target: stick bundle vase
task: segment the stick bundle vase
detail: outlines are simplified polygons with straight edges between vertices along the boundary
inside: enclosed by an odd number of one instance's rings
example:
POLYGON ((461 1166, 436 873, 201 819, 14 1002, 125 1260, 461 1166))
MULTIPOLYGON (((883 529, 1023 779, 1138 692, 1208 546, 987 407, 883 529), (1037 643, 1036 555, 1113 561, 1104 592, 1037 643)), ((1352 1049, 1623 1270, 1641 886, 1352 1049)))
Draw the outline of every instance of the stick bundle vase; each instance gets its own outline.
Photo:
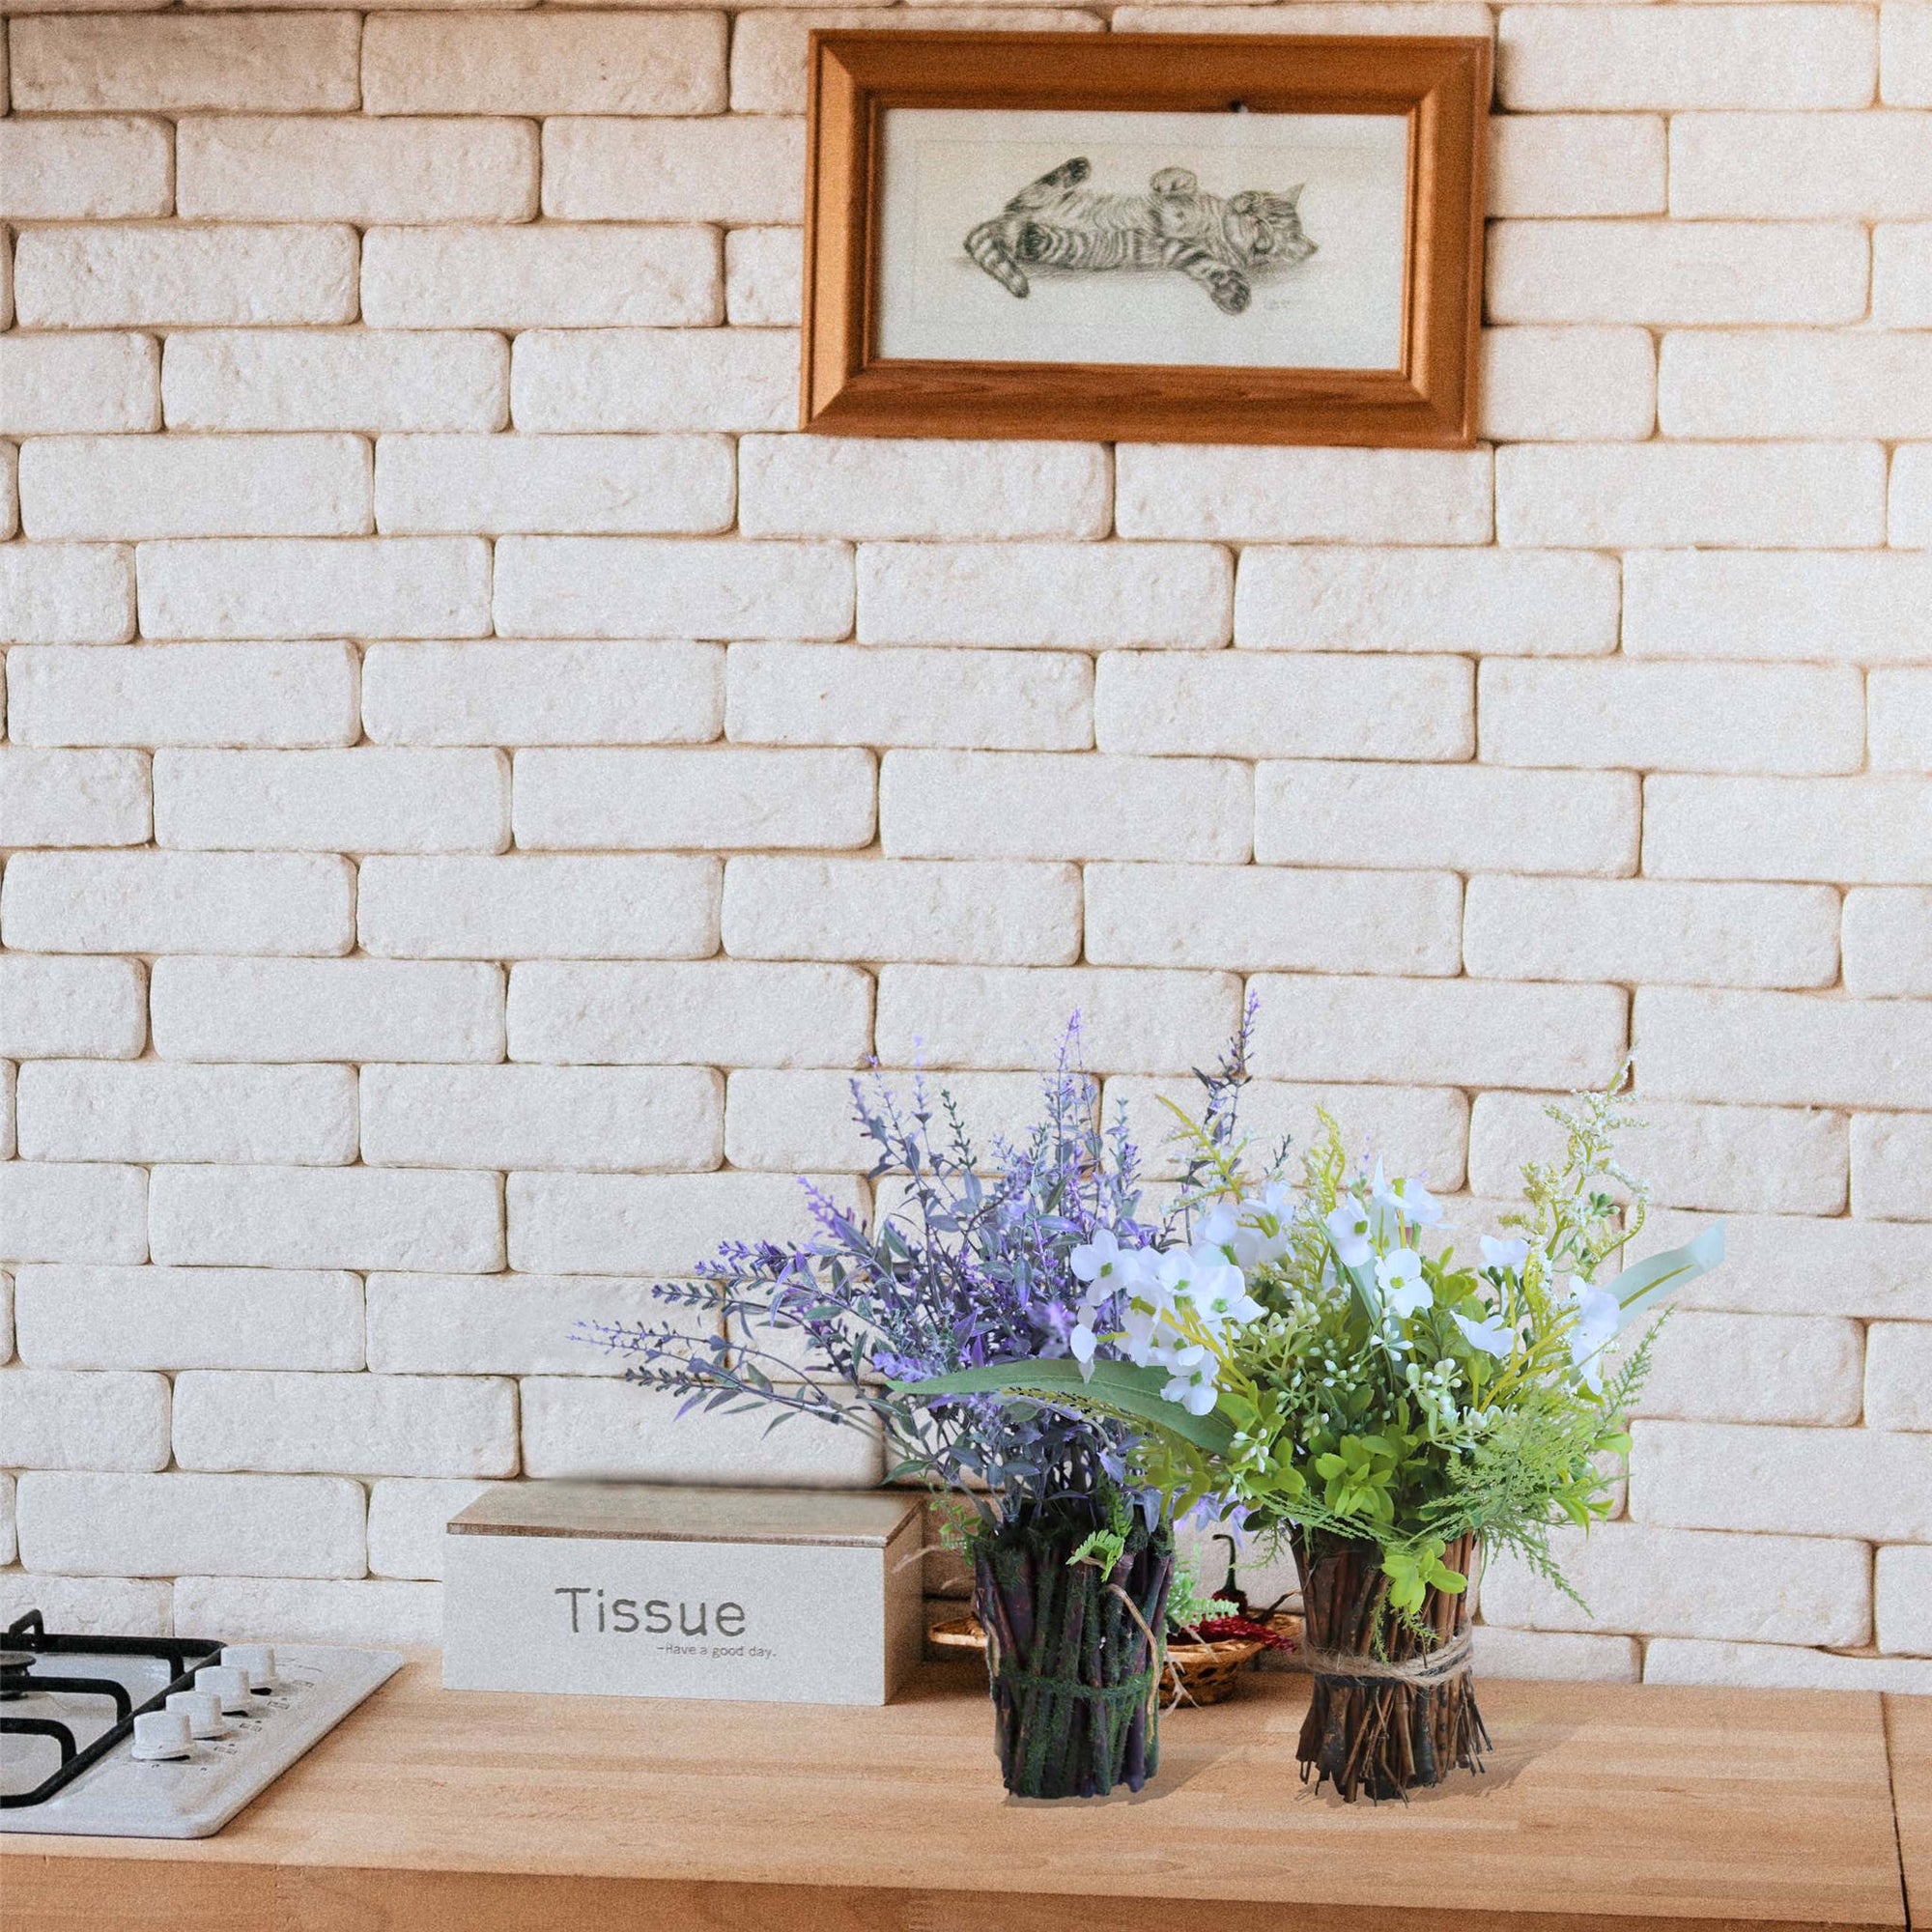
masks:
MULTIPOLYGON (((1426 1635, 1391 1611, 1380 1548, 1373 1543, 1321 1538, 1297 1530, 1292 1540, 1304 1596, 1307 1655, 1314 1690, 1297 1747, 1304 1782, 1312 1774, 1319 1787, 1331 1779, 1343 1800, 1392 1798, 1439 1783, 1455 1769, 1479 1773, 1490 1742, 1474 1697, 1468 1593, 1428 1589, 1417 1616, 1426 1635)), ((1446 1546, 1444 1563, 1464 1577, 1474 1576, 1475 1540, 1466 1536, 1446 1546)))

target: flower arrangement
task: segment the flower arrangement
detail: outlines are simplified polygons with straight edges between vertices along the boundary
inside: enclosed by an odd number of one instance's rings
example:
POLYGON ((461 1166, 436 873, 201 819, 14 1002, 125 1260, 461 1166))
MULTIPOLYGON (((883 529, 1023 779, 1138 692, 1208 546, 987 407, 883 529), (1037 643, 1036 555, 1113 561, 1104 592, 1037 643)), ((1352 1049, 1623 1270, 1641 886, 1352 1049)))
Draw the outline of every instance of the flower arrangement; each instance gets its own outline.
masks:
POLYGON ((1461 1766, 1478 1770, 1486 1739, 1470 1684, 1467 1589, 1481 1549, 1509 1549, 1566 1589, 1548 1543, 1555 1522, 1591 1523, 1610 1509, 1604 1463, 1628 1449, 1624 1417, 1648 1370, 1648 1338, 1615 1361, 1611 1347, 1634 1318, 1722 1257, 1721 1227, 1599 1284, 1596 1278, 1642 1227, 1646 1190, 1614 1163, 1613 1135, 1628 1124, 1611 1091, 1549 1110, 1567 1134, 1563 1158, 1523 1169, 1524 1208, 1469 1264, 1442 1245, 1444 1212, 1421 1183, 1350 1159, 1337 1125, 1326 1119, 1291 1189, 1279 1155, 1256 1172, 1236 1124, 1249 1033, 1245 1023, 1222 1067, 1208 1077, 1204 1117, 1180 1119, 1189 1159, 1180 1211, 1194 1237, 1172 1254, 1123 1248, 1107 1259, 1124 1306, 1118 1330, 1094 1330, 1094 1360, 1009 1362, 949 1378, 941 1386, 978 1393, 1004 1390, 1132 1420, 1142 1433, 1134 1469, 1177 1513, 1216 1497, 1252 1530, 1291 1548, 1301 1578, 1315 1692, 1299 1747, 1305 1774, 1335 1782, 1343 1797, 1396 1795, 1461 1766), (1094 1364, 1109 1342, 1127 1358, 1102 1375, 1094 1364))

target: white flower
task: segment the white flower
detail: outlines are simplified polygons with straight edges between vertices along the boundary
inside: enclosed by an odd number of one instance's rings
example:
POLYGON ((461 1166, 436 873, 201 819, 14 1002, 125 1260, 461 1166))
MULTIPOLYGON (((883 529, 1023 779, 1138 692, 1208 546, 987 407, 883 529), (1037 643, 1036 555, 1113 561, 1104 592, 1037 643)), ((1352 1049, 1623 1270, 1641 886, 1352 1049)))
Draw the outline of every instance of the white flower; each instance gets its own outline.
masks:
POLYGON ((1614 1295, 1573 1275, 1569 1294, 1579 1310, 1571 1337, 1572 1357, 1585 1386, 1595 1393, 1602 1391, 1605 1350, 1619 1331, 1622 1311, 1614 1295))
POLYGON ((1373 1255, 1370 1211, 1352 1196, 1345 1196, 1325 1217, 1323 1223, 1341 1262, 1347 1267, 1357 1267, 1367 1263, 1373 1255))
POLYGON ((1479 1322, 1472 1321, 1459 1313, 1452 1317, 1470 1345, 1499 1359, 1509 1357, 1515 1346, 1514 1328, 1495 1314, 1479 1322))
POLYGON ((1089 1320, 1082 1317, 1071 1329, 1068 1339, 1068 1350, 1071 1354, 1083 1367, 1083 1373, 1094 1357, 1097 1339, 1089 1320))
POLYGON ((1116 1272, 1123 1254, 1138 1251, 1122 1249, 1114 1234, 1106 1229, 1095 1229, 1089 1242, 1073 1248, 1068 1263, 1075 1277, 1083 1283, 1095 1284, 1116 1272))
POLYGON ((1485 1266, 1504 1275, 1519 1276, 1528 1257, 1529 1242, 1522 1238, 1497 1239, 1485 1236, 1480 1238, 1480 1246, 1485 1266))
POLYGON ((1399 1317, 1406 1318, 1433 1304, 1433 1293, 1423 1277, 1421 1257, 1414 1251, 1404 1246, 1377 1262, 1376 1279, 1382 1293, 1384 1305, 1399 1317))
POLYGON ((1428 1193, 1421 1180, 1399 1177, 1391 1180, 1385 1179, 1382 1163, 1378 1158, 1372 1183, 1372 1200, 1377 1207, 1395 1212, 1411 1224, 1422 1227, 1432 1227, 1441 1224, 1445 1217, 1440 1204, 1428 1193))

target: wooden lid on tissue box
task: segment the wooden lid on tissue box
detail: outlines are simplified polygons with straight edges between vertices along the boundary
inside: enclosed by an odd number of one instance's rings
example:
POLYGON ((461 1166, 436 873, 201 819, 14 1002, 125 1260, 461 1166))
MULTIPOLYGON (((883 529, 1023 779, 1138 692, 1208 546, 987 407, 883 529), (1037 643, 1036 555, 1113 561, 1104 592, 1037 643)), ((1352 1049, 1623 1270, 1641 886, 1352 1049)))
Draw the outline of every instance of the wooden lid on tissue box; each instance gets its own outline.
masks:
POLYGON ((456 1515, 446 1525, 449 1534, 654 1540, 676 1542, 786 1544, 886 1548, 916 1523, 926 1498, 919 1492, 743 1489, 540 1480, 495 1489, 456 1515))

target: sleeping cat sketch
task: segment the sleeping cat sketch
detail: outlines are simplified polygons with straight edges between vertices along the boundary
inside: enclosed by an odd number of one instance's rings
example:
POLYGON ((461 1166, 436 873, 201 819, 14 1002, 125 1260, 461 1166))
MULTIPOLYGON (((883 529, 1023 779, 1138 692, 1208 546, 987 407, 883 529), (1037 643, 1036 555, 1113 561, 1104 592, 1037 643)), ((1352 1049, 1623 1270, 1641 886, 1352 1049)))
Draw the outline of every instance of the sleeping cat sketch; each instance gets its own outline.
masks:
POLYGON ((1225 314, 1244 312, 1252 298, 1251 272, 1263 267, 1297 265, 1315 252, 1318 245, 1303 233, 1297 206, 1304 184, 1281 193, 1252 189, 1225 198, 1201 192, 1194 173, 1173 166, 1154 173, 1146 195, 1102 192, 1083 187, 1092 168, 1086 157, 1067 160, 1015 194, 999 215, 973 228, 964 243, 973 260, 1017 298, 1027 298, 1030 285, 1021 265, 1070 270, 1172 268, 1198 283, 1225 314))

